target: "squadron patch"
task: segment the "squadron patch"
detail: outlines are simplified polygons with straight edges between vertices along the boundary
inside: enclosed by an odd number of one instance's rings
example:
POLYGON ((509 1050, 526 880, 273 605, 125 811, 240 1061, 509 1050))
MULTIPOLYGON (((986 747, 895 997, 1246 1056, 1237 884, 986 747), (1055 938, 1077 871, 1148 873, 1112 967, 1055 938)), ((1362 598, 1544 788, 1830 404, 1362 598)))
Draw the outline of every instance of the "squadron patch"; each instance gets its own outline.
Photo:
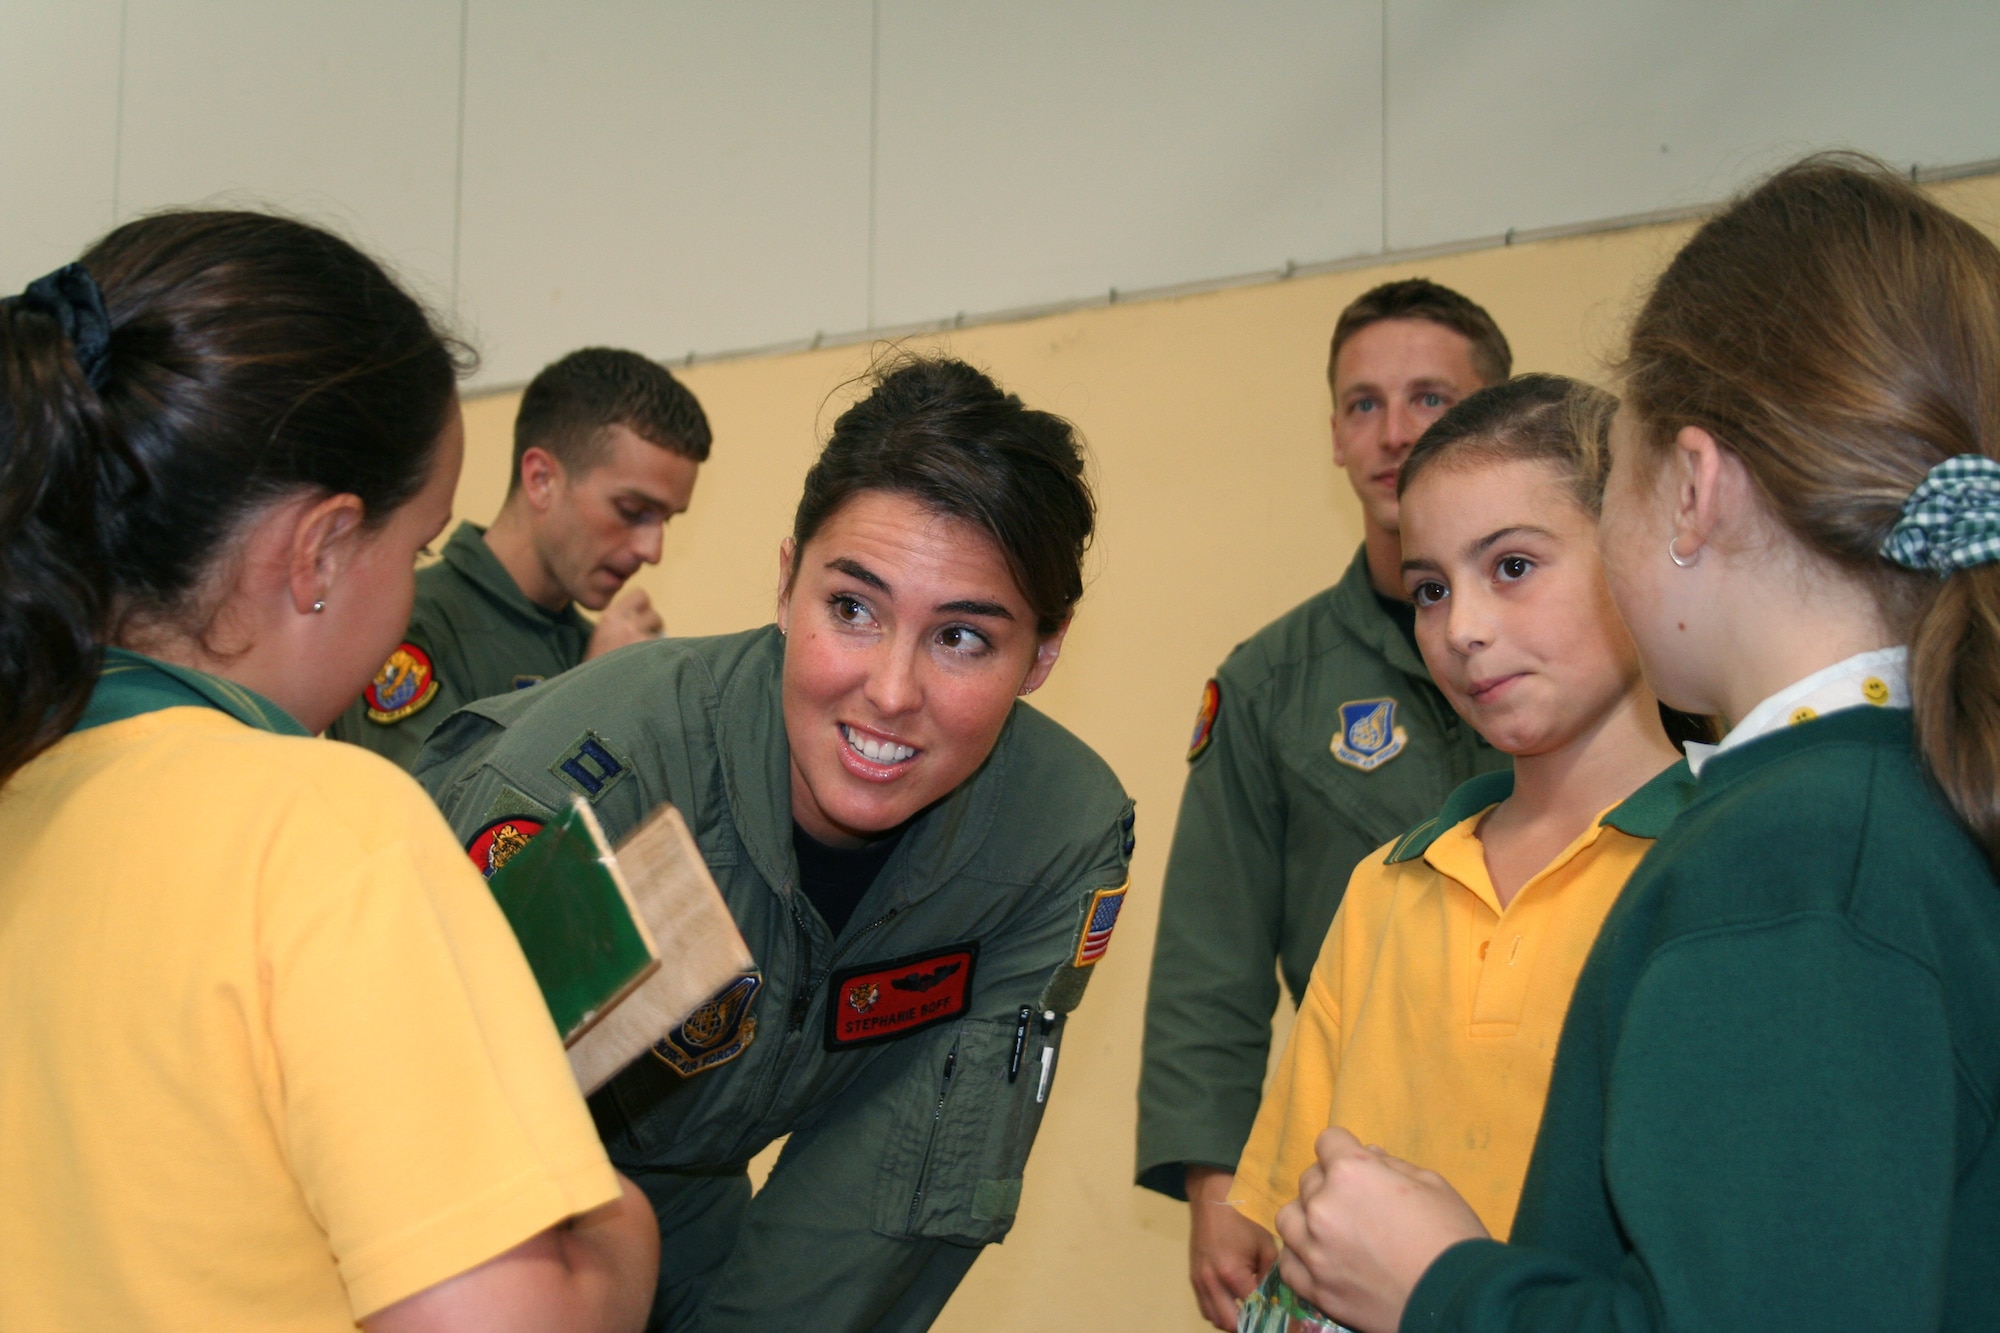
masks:
POLYGON ((690 1077, 735 1059, 754 1041, 758 1023, 750 1011, 763 982, 760 971, 743 973, 712 998, 697 1008, 682 1024, 650 1048, 653 1054, 682 1077, 690 1077))
POLYGON ((896 1039, 962 1015, 967 1009, 979 944, 976 940, 950 945, 941 950, 884 961, 868 962, 836 972, 830 979, 824 1045, 829 1052, 896 1039))
POLYGON ((420 711, 434 699, 440 688, 431 659, 424 650, 409 642, 403 642, 395 649, 363 693, 367 717, 377 724, 392 725, 420 711))
POLYGON ((1218 682, 1212 677, 1204 686, 1187 754, 1187 760, 1191 763, 1200 757, 1209 746, 1220 706, 1221 694, 1218 682))
POLYGON ((593 731, 585 731, 547 771, 593 802, 625 776, 631 769, 631 763, 614 752, 603 738, 593 731))
POLYGON ((493 820, 481 828, 467 846, 467 852, 473 864, 483 877, 489 878, 523 848, 545 826, 541 821, 521 816, 509 816, 493 820))
POLYGON ((1113 888, 1100 888, 1093 894, 1086 910, 1073 965, 1079 968, 1096 964, 1106 952, 1129 888, 1128 881, 1113 888))
POLYGON ((1406 730, 1394 722, 1398 702, 1393 697, 1345 702, 1340 707, 1342 730, 1334 736, 1329 749, 1339 762, 1365 772, 1373 771, 1402 752, 1407 742, 1406 730))

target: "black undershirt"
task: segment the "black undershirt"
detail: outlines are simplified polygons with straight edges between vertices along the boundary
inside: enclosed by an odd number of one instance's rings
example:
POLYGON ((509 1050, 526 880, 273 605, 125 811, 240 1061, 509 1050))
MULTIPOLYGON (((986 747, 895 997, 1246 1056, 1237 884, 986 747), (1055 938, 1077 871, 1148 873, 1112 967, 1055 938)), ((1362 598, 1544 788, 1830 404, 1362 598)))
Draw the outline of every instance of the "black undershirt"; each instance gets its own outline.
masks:
POLYGON ((902 828, 857 848, 835 848, 816 840, 794 821, 793 840, 800 871, 800 887, 834 935, 838 936, 900 841, 902 828))
POLYGON ((1396 625, 1421 661, 1422 655, 1416 638, 1416 609, 1413 603, 1391 598, 1371 589, 1374 596, 1384 612, 1396 625))

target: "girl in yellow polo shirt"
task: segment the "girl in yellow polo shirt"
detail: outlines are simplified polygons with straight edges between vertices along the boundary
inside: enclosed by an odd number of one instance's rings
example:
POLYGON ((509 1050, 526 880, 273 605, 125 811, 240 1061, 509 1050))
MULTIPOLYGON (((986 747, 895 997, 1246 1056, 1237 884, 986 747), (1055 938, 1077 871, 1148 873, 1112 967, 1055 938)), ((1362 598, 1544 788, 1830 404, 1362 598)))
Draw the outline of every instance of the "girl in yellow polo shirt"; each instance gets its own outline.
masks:
POLYGON ((1571 991, 1604 916, 1655 837, 1675 818, 1692 786, 1608 593, 1594 544, 1609 396, 1560 377, 1530 374, 1466 397, 1424 435, 1401 470, 1403 569, 1424 657, 1451 704, 1492 744, 1515 757, 1514 771, 1480 776, 1456 791, 1442 812, 1358 866, 1312 975, 1304 1003, 1235 1173, 1242 1212, 1268 1229, 1314 1159, 1314 1138, 1334 1123, 1451 1178, 1495 1235, 1506 1235, 1519 1196, 1571 991))
POLYGON ((606 1161, 537 987, 498 909, 419 786, 377 756, 314 738, 366 684, 408 620, 416 553, 447 521, 463 448, 452 347, 378 265, 332 234, 253 212, 160 214, 124 225, 0 309, 0 1329, 427 1333, 494 1328, 636 1333, 648 1308, 658 1245, 649 1208, 606 1161))

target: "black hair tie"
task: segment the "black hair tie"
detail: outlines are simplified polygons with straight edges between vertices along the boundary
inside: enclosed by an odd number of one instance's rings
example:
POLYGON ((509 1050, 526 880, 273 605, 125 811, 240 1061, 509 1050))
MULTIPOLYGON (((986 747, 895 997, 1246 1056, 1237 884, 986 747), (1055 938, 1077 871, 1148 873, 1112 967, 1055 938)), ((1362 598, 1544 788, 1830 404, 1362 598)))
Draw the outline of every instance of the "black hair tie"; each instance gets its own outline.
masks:
POLYGON ((103 392, 109 377, 110 320, 100 287, 81 263, 71 263, 31 283, 17 300, 23 307, 40 311, 53 317, 72 346, 78 364, 94 391, 103 392))

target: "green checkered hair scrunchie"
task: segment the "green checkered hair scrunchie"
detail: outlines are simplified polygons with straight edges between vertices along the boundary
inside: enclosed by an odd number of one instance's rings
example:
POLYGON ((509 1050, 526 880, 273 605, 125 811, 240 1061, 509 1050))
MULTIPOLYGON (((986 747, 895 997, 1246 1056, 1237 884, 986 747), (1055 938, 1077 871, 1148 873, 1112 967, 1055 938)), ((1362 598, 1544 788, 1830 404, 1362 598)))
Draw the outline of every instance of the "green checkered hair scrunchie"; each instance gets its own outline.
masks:
POLYGON ((2000 560, 2000 462, 1981 454, 1960 454, 1935 465, 1903 505, 1902 516, 1884 541, 1880 552, 1892 562, 1916 570, 1928 570, 1942 576, 1958 570, 2000 560))

